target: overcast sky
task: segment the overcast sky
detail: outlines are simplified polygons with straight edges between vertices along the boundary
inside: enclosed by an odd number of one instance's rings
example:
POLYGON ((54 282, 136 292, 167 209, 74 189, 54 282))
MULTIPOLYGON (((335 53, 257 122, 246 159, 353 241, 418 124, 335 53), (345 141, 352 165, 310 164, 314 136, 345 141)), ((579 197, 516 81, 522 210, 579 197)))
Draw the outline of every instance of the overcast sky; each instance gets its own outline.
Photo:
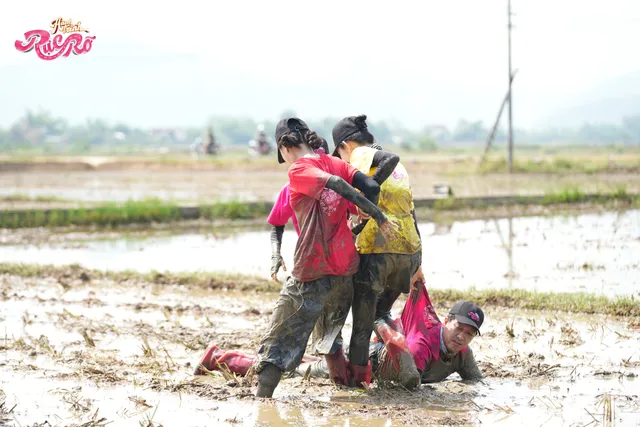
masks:
MULTIPOLYGON (((396 2, 368 0, 316 1, 271 0, 265 1, 159 1, 153 2, 113 0, 108 2, 31 0, 22 2, 5 2, 0 8, 0 67, 21 64, 47 69, 48 62, 34 59, 35 53, 19 53, 13 45, 28 29, 45 28, 57 16, 79 20, 97 37, 92 53, 75 57, 61 58, 54 61, 90 61, 102 44, 138 43, 166 55, 185 53, 196 55, 202 65, 224 71, 225 75, 248 80, 271 89, 269 99, 225 106, 224 98, 212 106, 212 113, 243 114, 266 119, 287 108, 293 108, 303 117, 337 116, 364 112, 378 119, 396 119, 411 127, 433 122, 451 125, 461 117, 492 121, 507 87, 507 0, 411 1, 396 2), (303 94, 310 87, 322 88, 325 95, 313 100, 303 94)), ((636 0, 514 0, 513 67, 520 69, 514 83, 515 118, 519 126, 530 126, 546 114, 553 105, 573 103, 584 93, 609 80, 640 69, 640 55, 636 54, 640 33, 640 2, 636 0)), ((15 117, 2 117, 0 125, 21 115, 23 105, 16 101, 15 117)), ((141 115, 130 119, 131 123, 149 121, 141 115)))

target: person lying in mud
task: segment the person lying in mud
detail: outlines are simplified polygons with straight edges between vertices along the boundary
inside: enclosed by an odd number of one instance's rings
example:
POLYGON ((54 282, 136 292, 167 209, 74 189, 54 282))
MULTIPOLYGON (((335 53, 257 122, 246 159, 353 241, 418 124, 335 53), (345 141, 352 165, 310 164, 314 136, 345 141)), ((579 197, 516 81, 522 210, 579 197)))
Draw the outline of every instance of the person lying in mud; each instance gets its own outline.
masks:
MULTIPOLYGON (((365 115, 345 117, 334 126, 332 133, 335 149, 333 154, 369 176, 375 176, 386 163, 392 165, 381 185, 378 206, 389 220, 397 226, 393 235, 387 242, 378 239, 378 224, 367 221, 366 214, 362 215, 364 225, 356 240, 356 247, 360 256, 360 266, 354 278, 354 295, 352 307, 353 323, 349 352, 349 364, 370 370, 369 343, 374 330, 384 342, 396 339, 397 332, 392 328, 391 308, 401 293, 409 294, 412 277, 416 275, 416 281, 425 279, 421 269, 422 247, 414 211, 413 197, 408 174, 397 155, 377 150, 371 147, 375 140, 368 128, 365 115), (375 158, 381 159, 376 165, 375 158)), ((402 368, 401 383, 408 388, 419 386, 420 378, 410 353, 405 352, 394 356, 402 368)))
MULTIPOLYGON (((333 157, 312 152, 320 147, 321 141, 317 134, 309 129, 305 122, 297 118, 285 118, 275 127, 279 163, 289 162, 290 203, 299 222, 300 234, 294 254, 294 266, 292 274, 284 285, 272 315, 270 327, 262 339, 255 368, 258 375, 257 397, 271 397, 281 378, 283 372, 292 372, 300 363, 315 323, 326 327, 321 328, 322 334, 314 334, 313 345, 315 352, 325 356, 331 371, 332 360, 342 344, 341 330, 349 310, 353 291, 351 280, 358 267, 359 259, 352 240, 351 231, 345 222, 349 200, 379 223, 380 237, 385 241, 394 231, 394 227, 371 200, 376 200, 380 190, 377 183, 349 165, 333 157)), ((357 370, 352 373, 355 382, 359 383, 364 373, 357 370)), ((203 358, 206 363, 207 354, 203 358)))
MULTIPOLYGON (((473 352, 469 345, 479 333, 484 320, 484 313, 476 304, 466 301, 457 302, 442 323, 436 313, 424 284, 414 277, 418 286, 414 288, 405 304, 401 318, 394 321, 392 326, 396 332, 392 340, 381 342, 375 335, 369 346, 369 357, 375 377, 379 380, 402 383, 402 370, 397 355, 405 352, 409 352, 419 373, 421 383, 431 383, 443 381, 454 373, 458 373, 463 380, 480 380, 483 376, 476 363, 473 352)), ((208 371, 218 370, 222 366, 239 375, 245 375, 257 359, 236 351, 225 351, 212 344, 207 349, 207 358, 200 361, 208 371)), ((291 376, 309 376, 330 378, 329 367, 326 360, 306 355, 300 365, 291 376)), ((204 370, 200 369, 200 374, 204 374, 204 370)))
MULTIPOLYGON (((442 323, 437 316, 423 282, 414 277, 418 285, 414 288, 405 304, 401 317, 390 324, 376 324, 377 329, 391 326, 396 333, 389 339, 382 342, 375 336, 369 346, 369 359, 375 376, 378 380, 393 381, 403 384, 403 367, 398 356, 405 353, 410 354, 418 371, 421 384, 443 381, 454 373, 458 373, 463 380, 480 380, 483 376, 477 365, 472 351, 469 345, 474 338, 480 334, 480 328, 484 320, 484 313, 475 303, 467 301, 461 301, 454 305, 442 323)), ((307 375, 328 378, 328 368, 324 360, 310 360, 298 366, 295 376, 307 375)), ((378 330, 379 335, 385 335, 378 330)))

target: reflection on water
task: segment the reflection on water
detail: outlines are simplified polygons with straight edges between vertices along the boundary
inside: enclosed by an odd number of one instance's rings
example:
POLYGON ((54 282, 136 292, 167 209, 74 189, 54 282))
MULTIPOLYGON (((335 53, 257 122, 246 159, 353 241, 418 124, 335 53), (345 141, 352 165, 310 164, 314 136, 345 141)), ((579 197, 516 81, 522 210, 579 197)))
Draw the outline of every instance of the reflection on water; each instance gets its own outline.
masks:
MULTIPOLYGON (((429 287, 442 288, 503 288, 514 287, 542 291, 583 291, 609 294, 638 294, 640 280, 640 210, 593 215, 515 218, 455 222, 448 225, 421 223, 420 228, 423 239, 423 264, 429 287)), ((269 276, 270 260, 270 245, 268 230, 242 232, 231 235, 194 234, 89 242, 74 249, 60 245, 28 246, 0 246, 0 260, 7 262, 22 262, 60 265, 78 263, 87 267, 106 270, 169 271, 214 271, 269 276)), ((284 235, 282 252, 287 266, 292 267, 292 256, 297 238, 290 225, 284 235)))
MULTIPOLYGON (((87 243, 75 248, 61 245, 25 246, 10 246, 0 247, 0 258, 4 261, 62 265, 77 263, 87 267, 112 271, 133 270, 142 272, 157 271, 217 271, 234 273, 267 275, 269 271, 271 250, 268 231, 251 231, 238 233, 230 236, 216 236, 209 234, 186 234, 164 237, 153 237, 138 239, 122 239, 87 243)), ((292 229, 283 235, 283 253, 292 254, 297 237, 292 229)))

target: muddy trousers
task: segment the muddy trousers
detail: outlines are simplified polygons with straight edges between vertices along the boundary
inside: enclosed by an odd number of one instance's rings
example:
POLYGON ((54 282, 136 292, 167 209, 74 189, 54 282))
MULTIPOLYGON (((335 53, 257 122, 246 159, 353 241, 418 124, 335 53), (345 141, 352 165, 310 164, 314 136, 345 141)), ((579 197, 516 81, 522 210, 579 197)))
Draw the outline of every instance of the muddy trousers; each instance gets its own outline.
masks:
POLYGON ((352 276, 325 276, 310 282, 301 282, 289 277, 283 286, 271 318, 269 329, 262 339, 255 371, 260 374, 267 366, 271 377, 277 377, 272 366, 280 372, 291 372, 300 364, 310 337, 313 331, 312 349, 314 353, 323 355, 335 353, 342 345, 341 331, 349 311, 353 295, 352 276))
POLYGON ((411 278, 418 269, 421 263, 421 251, 411 255, 399 254, 364 254, 360 256, 361 260, 359 269, 354 278, 354 294, 352 306, 353 323, 351 339, 349 349, 349 362, 354 365, 365 366, 369 361, 369 346, 372 332, 373 334, 375 322, 386 322, 391 324, 390 312, 393 305, 401 293, 409 293, 411 278))

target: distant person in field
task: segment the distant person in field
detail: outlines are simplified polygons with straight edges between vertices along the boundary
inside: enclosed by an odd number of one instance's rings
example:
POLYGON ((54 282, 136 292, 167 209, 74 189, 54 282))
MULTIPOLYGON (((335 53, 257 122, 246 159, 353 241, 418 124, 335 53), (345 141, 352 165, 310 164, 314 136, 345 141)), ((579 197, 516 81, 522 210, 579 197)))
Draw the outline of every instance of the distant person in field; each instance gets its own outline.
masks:
POLYGON ((257 132, 255 139, 257 143, 259 152, 262 154, 267 154, 270 152, 271 148, 269 141, 269 139, 264 130, 264 125, 258 125, 257 132))
POLYGON ((217 144, 211 127, 210 126, 207 130, 205 139, 204 144, 204 150, 205 154, 215 154, 218 152, 219 148, 218 144, 217 144))

